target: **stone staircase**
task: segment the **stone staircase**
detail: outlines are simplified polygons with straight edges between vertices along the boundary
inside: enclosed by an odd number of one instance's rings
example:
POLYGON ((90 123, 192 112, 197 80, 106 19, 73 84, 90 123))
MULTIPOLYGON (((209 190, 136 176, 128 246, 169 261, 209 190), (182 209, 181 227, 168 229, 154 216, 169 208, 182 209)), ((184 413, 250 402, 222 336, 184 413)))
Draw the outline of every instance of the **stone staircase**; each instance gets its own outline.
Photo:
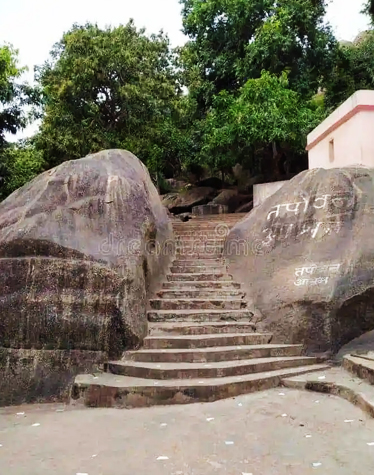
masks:
POLYGON ((186 223, 178 222, 173 223, 177 243, 175 259, 166 280, 156 298, 150 301, 149 320, 149 336, 145 338, 143 348, 136 351, 126 351, 121 361, 111 361, 106 364, 102 373, 77 375, 72 389, 71 398, 73 403, 79 402, 92 407, 136 407, 163 404, 177 404, 195 402, 211 401, 278 386, 283 378, 321 370, 329 367, 316 358, 303 356, 303 345, 271 344, 272 337, 271 333, 257 333, 255 325, 251 321, 252 314, 249 310, 240 283, 234 282, 232 276, 228 274, 222 254, 224 240, 229 230, 243 215, 234 214, 196 218, 186 223))

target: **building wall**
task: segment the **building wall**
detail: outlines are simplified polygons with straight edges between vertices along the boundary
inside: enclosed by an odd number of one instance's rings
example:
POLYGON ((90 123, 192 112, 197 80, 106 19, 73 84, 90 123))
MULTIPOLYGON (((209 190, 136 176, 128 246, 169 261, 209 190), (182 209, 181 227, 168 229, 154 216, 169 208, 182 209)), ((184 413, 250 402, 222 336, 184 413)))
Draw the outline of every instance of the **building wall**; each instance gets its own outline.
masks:
POLYGON ((338 108, 324 121, 308 135, 308 145, 309 169, 318 168, 325 168, 325 169, 358 165, 363 165, 374 168, 374 91, 358 91, 338 108))
POLYGON ((288 182, 288 180, 285 181, 273 182, 261 184, 253 185, 253 207, 259 206, 261 204, 270 196, 280 189, 284 184, 288 182))
MULTIPOLYGON (((330 133, 310 150, 308 155, 309 169, 318 168, 323 168, 327 169, 341 167, 363 163, 364 160, 363 155, 361 135, 362 113, 359 113, 335 130, 330 133), (333 140, 333 154, 330 153, 330 141, 333 140)), ((374 114, 371 112, 373 120, 374 122, 374 114)), ((372 158, 374 161, 374 154, 372 158)))

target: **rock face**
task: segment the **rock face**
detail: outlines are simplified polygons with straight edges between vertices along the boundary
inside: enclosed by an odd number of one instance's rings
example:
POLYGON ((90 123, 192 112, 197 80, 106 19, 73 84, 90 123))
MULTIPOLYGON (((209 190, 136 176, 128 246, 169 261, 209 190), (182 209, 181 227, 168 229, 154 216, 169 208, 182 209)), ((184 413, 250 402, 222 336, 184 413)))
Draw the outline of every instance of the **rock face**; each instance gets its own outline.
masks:
POLYGON ((249 202, 244 204, 235 210, 235 213, 246 213, 250 212, 253 208, 253 200, 249 201, 249 202))
POLYGON ((61 397, 76 373, 83 370, 89 371, 108 357, 120 356, 124 349, 138 347, 147 333, 147 301, 156 289, 173 256, 172 228, 169 219, 145 166, 131 153, 119 150, 108 150, 77 160, 68 162, 40 175, 0 203, 0 404, 10 404, 39 399, 61 397), (39 380, 44 377, 49 382, 43 385, 39 380))
POLYGON ((172 213, 177 214, 191 212, 193 207, 196 206, 206 204, 213 198, 217 195, 217 191, 213 188, 209 187, 197 187, 184 191, 180 193, 170 193, 162 197, 162 202, 165 207, 172 213))
POLYGON ((374 328, 374 170, 360 167, 337 169, 316 169, 300 173, 258 207, 253 210, 231 230, 226 241, 224 253, 234 278, 244 283, 245 290, 250 299, 261 329, 274 332, 276 342, 292 343, 303 342, 310 353, 336 352, 349 341, 374 328))
POLYGON ((252 195, 244 195, 239 193, 237 189, 226 189, 221 191, 217 197, 212 200, 212 204, 224 205, 228 207, 228 213, 234 213, 240 207, 244 204, 252 200, 252 195))

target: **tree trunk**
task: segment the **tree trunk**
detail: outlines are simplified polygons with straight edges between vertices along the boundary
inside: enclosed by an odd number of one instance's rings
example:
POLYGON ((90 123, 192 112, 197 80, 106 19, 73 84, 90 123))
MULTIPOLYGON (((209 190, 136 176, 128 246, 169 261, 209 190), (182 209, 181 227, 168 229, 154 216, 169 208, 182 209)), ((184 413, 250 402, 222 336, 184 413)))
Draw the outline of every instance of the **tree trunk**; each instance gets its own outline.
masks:
POLYGON ((273 159, 274 167, 274 174, 276 179, 279 179, 280 177, 279 161, 280 155, 278 152, 276 142, 273 141, 272 144, 273 159))

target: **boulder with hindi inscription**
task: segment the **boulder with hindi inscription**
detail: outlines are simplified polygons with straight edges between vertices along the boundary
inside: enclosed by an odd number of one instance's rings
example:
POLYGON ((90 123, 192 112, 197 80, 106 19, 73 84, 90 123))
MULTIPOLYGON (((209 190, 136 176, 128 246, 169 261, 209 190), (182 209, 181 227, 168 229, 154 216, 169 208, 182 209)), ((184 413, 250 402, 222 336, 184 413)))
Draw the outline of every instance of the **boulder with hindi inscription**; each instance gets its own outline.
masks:
POLYGON ((336 353, 347 342, 374 328, 374 170, 358 166, 353 168, 315 169, 300 173, 233 227, 226 240, 224 253, 228 263, 230 273, 243 284, 260 328, 274 333, 274 341, 288 343, 303 343, 310 354, 336 353))

